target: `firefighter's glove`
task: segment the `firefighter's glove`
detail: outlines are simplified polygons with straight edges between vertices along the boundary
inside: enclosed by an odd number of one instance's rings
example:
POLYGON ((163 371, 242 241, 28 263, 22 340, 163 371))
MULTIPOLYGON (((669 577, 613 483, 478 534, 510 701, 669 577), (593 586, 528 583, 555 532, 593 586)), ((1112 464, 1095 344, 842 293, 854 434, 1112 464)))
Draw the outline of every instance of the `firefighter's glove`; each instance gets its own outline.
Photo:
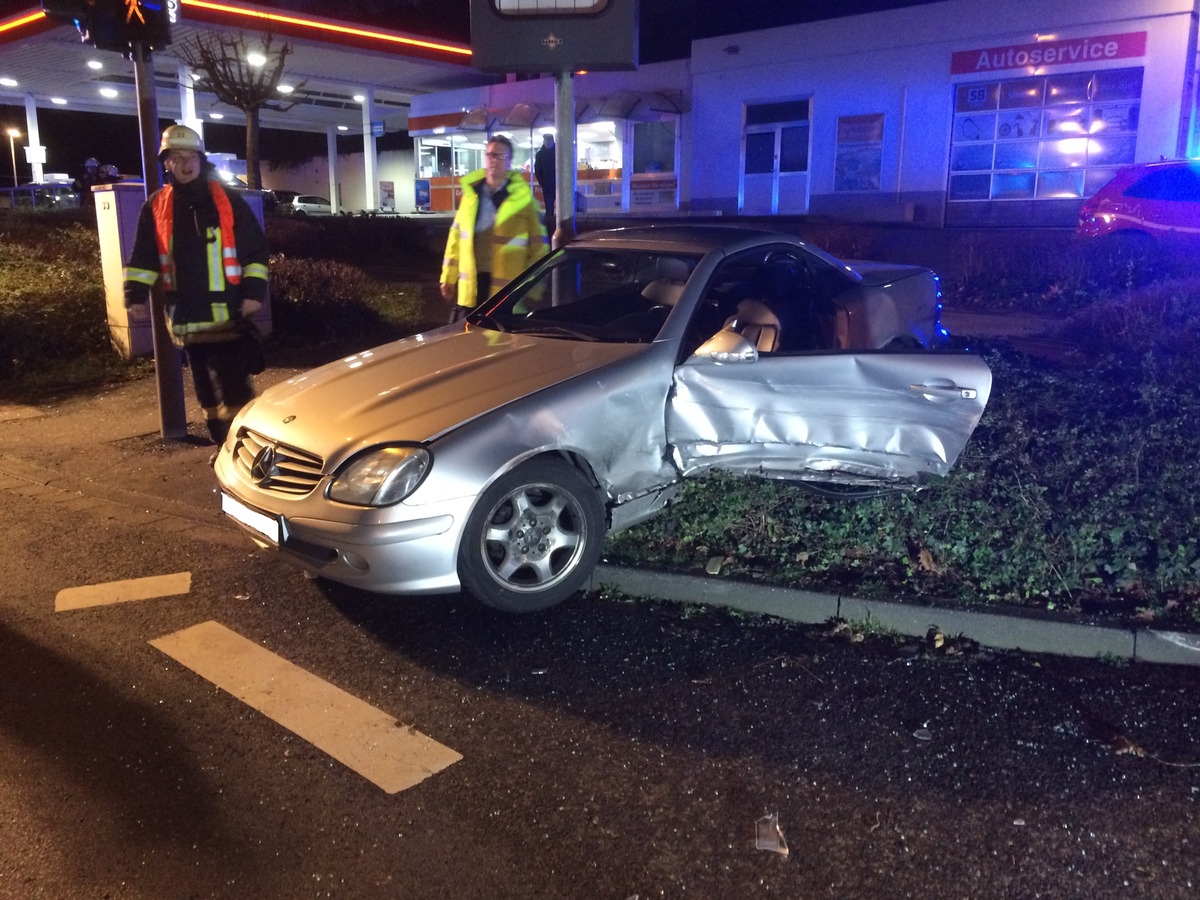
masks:
POLYGON ((134 322, 142 322, 147 321, 150 317, 149 303, 143 302, 133 304, 126 307, 129 321, 134 322))
POLYGON ((246 299, 242 301, 241 310, 241 314, 243 318, 247 318, 251 317, 261 310, 262 304, 260 301, 252 299, 246 299))

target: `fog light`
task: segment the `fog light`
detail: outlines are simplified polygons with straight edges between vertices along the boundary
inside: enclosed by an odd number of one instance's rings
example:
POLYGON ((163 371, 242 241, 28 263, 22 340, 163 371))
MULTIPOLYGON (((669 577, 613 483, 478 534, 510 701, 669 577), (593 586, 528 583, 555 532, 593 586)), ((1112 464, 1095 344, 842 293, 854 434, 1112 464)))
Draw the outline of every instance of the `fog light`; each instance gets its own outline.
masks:
POLYGON ((340 554, 342 559, 345 564, 359 572, 364 573, 369 572, 369 565, 366 559, 356 553, 348 551, 341 551, 340 554))

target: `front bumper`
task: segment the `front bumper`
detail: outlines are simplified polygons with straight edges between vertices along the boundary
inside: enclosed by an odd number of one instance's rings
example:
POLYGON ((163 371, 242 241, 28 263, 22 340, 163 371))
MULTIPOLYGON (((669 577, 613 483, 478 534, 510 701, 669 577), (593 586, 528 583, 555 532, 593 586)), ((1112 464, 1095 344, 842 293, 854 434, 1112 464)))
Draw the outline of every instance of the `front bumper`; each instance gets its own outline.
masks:
POLYGON ((245 531, 260 546, 276 550, 284 560, 312 574, 369 591, 388 593, 421 594, 450 593, 460 588, 457 570, 458 537, 463 516, 446 511, 405 521, 379 524, 353 524, 302 516, 290 517, 265 511, 224 489, 222 493, 222 511, 245 531))

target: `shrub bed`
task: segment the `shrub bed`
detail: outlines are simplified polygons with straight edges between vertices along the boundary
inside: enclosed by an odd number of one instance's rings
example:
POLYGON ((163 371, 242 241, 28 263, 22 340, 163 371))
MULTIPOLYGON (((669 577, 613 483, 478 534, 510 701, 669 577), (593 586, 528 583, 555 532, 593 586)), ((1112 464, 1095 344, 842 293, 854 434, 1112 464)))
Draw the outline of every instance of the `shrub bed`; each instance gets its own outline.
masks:
POLYGON ((0 383, 11 382, 57 385, 89 380, 90 361, 111 354, 98 242, 94 228, 75 217, 65 219, 35 214, 12 214, 0 221, 0 383))
POLYGON ((1087 349, 1073 362, 1049 362, 999 346, 982 348, 995 377, 992 397, 977 430, 952 473, 927 490, 851 502, 828 499, 791 484, 716 476, 685 484, 679 504, 665 515, 610 540, 612 558, 696 570, 719 565, 722 572, 774 583, 874 595, 929 597, 1121 614, 1200 625, 1200 455, 1195 448, 1200 419, 1200 280, 1176 280, 1132 291, 1078 314, 1063 326, 1087 349))

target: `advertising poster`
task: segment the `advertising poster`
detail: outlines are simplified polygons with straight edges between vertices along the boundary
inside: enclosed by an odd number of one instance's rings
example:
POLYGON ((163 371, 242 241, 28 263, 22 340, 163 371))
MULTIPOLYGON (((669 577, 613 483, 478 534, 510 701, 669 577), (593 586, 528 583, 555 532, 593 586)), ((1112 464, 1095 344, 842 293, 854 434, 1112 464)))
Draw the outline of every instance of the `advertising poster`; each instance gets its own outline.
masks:
POLYGON ((879 191, 881 181, 884 114, 874 114, 839 117, 837 127, 837 144, 835 162, 835 191, 879 191))

